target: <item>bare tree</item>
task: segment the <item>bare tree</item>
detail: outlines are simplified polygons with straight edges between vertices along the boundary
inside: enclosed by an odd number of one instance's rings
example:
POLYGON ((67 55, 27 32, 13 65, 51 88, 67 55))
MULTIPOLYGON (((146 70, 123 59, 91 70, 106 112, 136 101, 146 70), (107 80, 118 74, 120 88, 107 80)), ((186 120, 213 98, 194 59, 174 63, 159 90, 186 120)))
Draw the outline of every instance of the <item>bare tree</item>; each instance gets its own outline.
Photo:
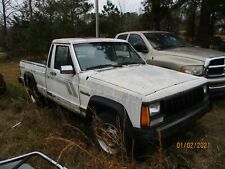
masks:
POLYGON ((3 22, 3 33, 6 34, 7 32, 7 18, 6 11, 6 7, 9 2, 8 1, 10 0, 2 0, 2 8, 3 22))
POLYGON ((28 0, 29 10, 30 16, 30 20, 32 20, 33 16, 33 9, 32 4, 32 0, 28 0))
POLYGON ((10 0, 3 0, 1 1, 2 5, 2 11, 3 25, 2 29, 3 37, 2 36, 3 40, 3 44, 2 42, 3 47, 7 49, 6 41, 7 31, 7 9, 11 2, 10 0))

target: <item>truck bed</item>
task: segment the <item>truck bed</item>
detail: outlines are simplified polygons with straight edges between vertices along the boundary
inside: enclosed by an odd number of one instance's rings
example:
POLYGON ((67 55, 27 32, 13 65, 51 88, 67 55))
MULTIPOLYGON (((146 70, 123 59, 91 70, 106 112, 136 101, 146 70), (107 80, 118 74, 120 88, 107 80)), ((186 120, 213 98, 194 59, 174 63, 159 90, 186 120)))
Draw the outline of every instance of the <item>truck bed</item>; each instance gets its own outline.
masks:
POLYGON ((37 87, 40 92, 43 92, 43 89, 46 89, 45 75, 46 67, 46 61, 42 61, 36 62, 26 60, 22 60, 21 62, 20 60, 20 72, 21 70, 20 78, 23 82, 24 78, 24 74, 27 73, 32 73, 37 84, 37 87))

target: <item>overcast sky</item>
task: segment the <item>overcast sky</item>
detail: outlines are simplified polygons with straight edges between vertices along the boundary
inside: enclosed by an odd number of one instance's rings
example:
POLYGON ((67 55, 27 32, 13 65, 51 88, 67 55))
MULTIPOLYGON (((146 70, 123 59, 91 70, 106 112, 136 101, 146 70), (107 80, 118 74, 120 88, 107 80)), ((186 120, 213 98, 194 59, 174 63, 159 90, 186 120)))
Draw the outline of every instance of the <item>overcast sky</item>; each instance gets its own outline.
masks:
MULTIPOLYGON (((134 12, 141 13, 141 9, 143 8, 141 4, 141 2, 144 0, 111 0, 112 3, 116 5, 119 9, 120 10, 122 10, 122 12, 134 12), (123 9, 120 9, 121 8, 123 9)), ((106 5, 107 1, 108 0, 99 0, 99 11, 101 12, 103 8, 103 5, 106 5)), ((94 4, 95 2, 95 0, 90 0, 88 1, 94 4)), ((18 2, 22 2, 24 0, 18 0, 18 2)))
MULTIPOLYGON (((119 3, 120 3, 122 10, 122 12, 135 12, 140 13, 141 11, 142 6, 141 3, 144 0, 112 0, 110 1, 114 4, 120 9, 119 3)), ((104 6, 107 2, 107 0, 99 0, 99 11, 101 12, 103 8, 103 4, 104 6)), ((95 2, 95 0, 89 0, 90 2, 94 4, 95 2)))

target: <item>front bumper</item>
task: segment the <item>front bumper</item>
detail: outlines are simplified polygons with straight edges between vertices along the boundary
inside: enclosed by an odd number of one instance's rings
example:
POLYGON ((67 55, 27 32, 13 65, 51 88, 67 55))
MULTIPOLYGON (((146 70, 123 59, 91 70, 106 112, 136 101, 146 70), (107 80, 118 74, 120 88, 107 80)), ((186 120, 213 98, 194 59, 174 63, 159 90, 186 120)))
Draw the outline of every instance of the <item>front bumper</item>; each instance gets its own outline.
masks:
POLYGON ((210 96, 214 97, 216 96, 220 96, 224 95, 225 97, 225 77, 220 77, 216 78, 209 78, 207 79, 208 81, 210 93, 210 96))
POLYGON ((225 95, 225 82, 221 83, 209 83, 209 86, 210 94, 212 97, 225 95))
POLYGON ((189 112, 183 113, 183 112, 178 115, 179 116, 175 119, 169 122, 166 122, 154 128, 134 128, 134 138, 136 142, 137 143, 142 145, 143 144, 149 143, 154 144, 157 142, 158 142, 158 134, 159 132, 162 138, 163 138, 171 136, 177 133, 181 133, 183 131, 187 130, 191 125, 194 122, 200 118, 207 112, 211 109, 211 104, 209 100, 210 99, 205 99, 201 104, 194 108, 189 112), (184 115, 182 117, 182 114, 186 114, 184 115))

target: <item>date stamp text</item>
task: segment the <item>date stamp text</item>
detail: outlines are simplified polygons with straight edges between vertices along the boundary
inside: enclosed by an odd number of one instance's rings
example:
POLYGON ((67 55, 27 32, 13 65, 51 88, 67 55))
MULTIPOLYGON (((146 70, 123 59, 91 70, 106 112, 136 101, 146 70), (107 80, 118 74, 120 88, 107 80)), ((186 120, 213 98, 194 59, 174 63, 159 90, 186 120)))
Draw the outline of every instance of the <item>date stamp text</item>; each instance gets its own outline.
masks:
POLYGON ((176 148, 179 149, 208 149, 210 145, 210 143, 206 141, 194 141, 192 142, 177 142, 176 144, 176 148))

